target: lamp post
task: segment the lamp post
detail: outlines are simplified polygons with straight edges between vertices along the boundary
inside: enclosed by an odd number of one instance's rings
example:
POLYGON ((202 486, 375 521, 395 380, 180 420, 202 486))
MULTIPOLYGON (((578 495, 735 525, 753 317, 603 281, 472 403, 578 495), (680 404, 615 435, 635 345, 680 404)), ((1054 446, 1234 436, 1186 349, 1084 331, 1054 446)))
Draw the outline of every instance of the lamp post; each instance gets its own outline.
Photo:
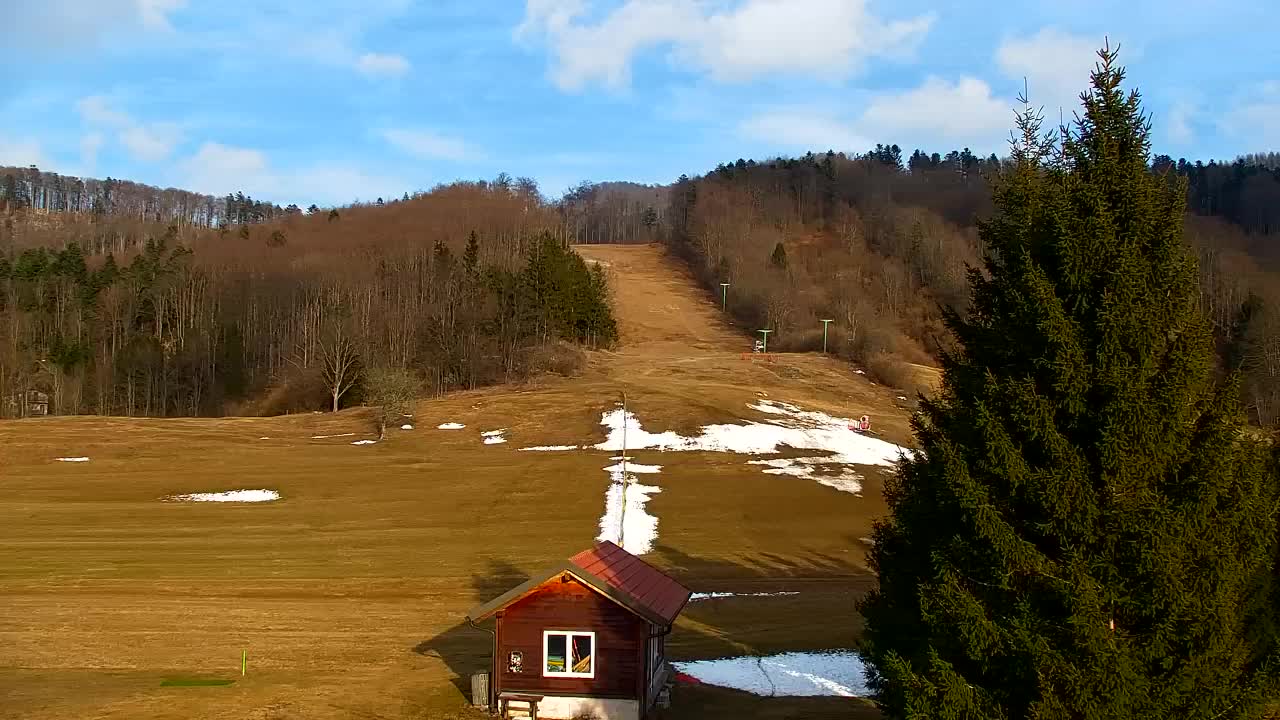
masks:
POLYGON ((727 312, 727 289, 731 283, 723 282, 720 284, 722 288, 722 312, 727 312))
POLYGON ((827 354, 828 327, 830 323, 833 322, 833 319, 822 319, 821 321, 823 324, 823 354, 827 354))
POLYGON ((763 336, 763 343, 762 352, 767 353, 767 335, 773 330, 764 329, 758 330, 763 336))

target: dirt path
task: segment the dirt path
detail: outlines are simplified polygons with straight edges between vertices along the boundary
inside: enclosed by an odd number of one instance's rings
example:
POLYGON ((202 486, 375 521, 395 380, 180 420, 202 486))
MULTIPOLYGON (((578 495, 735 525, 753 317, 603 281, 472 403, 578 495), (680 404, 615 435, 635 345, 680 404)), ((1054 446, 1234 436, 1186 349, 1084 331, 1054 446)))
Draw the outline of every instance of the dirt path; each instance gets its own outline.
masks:
POLYGON ((619 322, 623 356, 676 362, 689 356, 733 352, 740 348, 749 348, 750 341, 725 326, 723 317, 696 284, 694 279, 683 265, 665 256, 661 248, 655 245, 578 245, 573 248, 585 258, 606 267, 613 288, 616 316, 619 322))

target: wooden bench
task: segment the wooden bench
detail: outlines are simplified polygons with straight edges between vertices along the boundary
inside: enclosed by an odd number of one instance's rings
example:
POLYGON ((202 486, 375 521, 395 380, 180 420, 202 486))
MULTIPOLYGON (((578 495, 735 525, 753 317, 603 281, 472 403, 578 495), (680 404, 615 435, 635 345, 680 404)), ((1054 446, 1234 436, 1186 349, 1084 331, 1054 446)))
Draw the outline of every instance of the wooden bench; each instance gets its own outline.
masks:
POLYGON ((508 712, 511 710, 510 703, 515 702, 524 704, 525 708, 516 708, 514 709, 527 711, 531 720, 537 720, 537 712, 538 704, 543 698, 543 696, 530 694, 507 692, 503 692, 498 695, 499 717, 504 718, 508 718, 508 712))

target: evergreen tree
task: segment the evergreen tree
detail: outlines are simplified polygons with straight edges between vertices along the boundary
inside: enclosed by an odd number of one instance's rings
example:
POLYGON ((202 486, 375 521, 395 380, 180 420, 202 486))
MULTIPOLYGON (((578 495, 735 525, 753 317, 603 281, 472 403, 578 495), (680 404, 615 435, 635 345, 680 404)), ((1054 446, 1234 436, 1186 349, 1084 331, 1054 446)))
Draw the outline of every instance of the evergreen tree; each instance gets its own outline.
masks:
POLYGON ((477 233, 473 230, 469 235, 467 244, 464 251, 463 259, 463 263, 467 276, 474 279, 478 276, 479 268, 479 246, 477 233))
POLYGON ((787 255, 784 245, 779 241, 775 246, 770 259, 771 265, 775 268, 784 270, 787 266, 787 255))
POLYGON ((871 561, 881 583, 860 605, 867 622, 864 650, 877 700, 888 718, 1113 719, 1258 718, 1258 701, 1273 689, 1272 569, 1275 549, 1276 482, 1263 450, 1243 436, 1234 388, 1214 383, 1210 332, 1196 305, 1196 268, 1181 241, 1183 184, 1147 173, 1149 124, 1140 113, 1139 95, 1120 91, 1123 73, 1106 47, 1075 129, 1044 137, 1030 108, 1019 119, 1022 135, 998 191, 995 217, 981 225, 987 274, 970 271, 973 304, 965 317, 947 316, 960 347, 945 359, 943 390, 913 422, 922 451, 905 461, 886 491, 891 515, 876 525, 871 561))

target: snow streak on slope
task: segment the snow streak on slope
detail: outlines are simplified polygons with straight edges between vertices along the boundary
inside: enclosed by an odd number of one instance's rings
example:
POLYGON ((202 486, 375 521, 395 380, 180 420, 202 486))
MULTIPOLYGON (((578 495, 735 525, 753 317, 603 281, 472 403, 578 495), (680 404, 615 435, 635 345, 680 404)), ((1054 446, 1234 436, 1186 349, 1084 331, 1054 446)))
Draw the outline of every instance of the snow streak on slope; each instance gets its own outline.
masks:
POLYGON ((856 494, 861 491, 860 476, 847 466, 892 466, 911 453, 906 448, 850 430, 852 420, 800 409, 793 405, 767 400, 763 400, 748 406, 772 417, 765 422, 749 422, 745 424, 720 424, 704 426, 700 435, 691 437, 671 431, 653 433, 645 430, 636 416, 619 409, 603 413, 601 424, 608 429, 606 441, 595 445, 594 449, 616 451, 622 449, 624 434, 627 449, 657 449, 663 451, 726 452, 755 455, 777 454, 786 448, 819 451, 827 454, 809 457, 753 460, 749 464, 768 465, 767 474, 787 475, 808 478, 837 490, 856 494))
POLYGON ((660 472, 661 466, 627 465, 627 474, 622 472, 621 463, 605 468, 612 480, 606 492, 606 509, 599 522, 600 532, 596 540, 612 542, 637 555, 650 552, 657 537, 658 519, 647 512, 646 506, 652 494, 662 492, 660 487, 639 484, 633 472, 655 474, 660 472))
POLYGON ((869 696, 869 690, 865 684, 863 662, 857 654, 849 651, 815 653, 787 653, 763 657, 747 656, 714 660, 671 663, 677 670, 703 683, 736 689, 764 696, 837 696, 848 697, 869 696))

